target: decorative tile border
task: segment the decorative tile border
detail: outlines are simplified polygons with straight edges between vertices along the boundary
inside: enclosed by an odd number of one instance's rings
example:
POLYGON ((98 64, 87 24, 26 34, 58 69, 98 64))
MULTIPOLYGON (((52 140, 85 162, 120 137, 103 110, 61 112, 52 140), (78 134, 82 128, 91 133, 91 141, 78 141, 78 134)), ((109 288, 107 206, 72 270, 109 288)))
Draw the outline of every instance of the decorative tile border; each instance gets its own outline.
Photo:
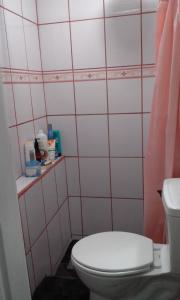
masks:
MULTIPOLYGON (((87 81, 106 80, 106 68, 100 68, 98 69, 91 69, 77 70, 71 71, 73 70, 61 71, 47 71, 43 72, 39 71, 27 71, 7 69, 0 69, 0 73, 2 78, 3 83, 7 84, 10 83, 17 84, 26 83, 41 83, 43 82, 48 83, 69 82, 73 82, 73 75, 76 82, 83 81, 87 81)), ((143 77, 151 77, 155 76, 155 65, 144 65, 142 70, 140 66, 132 66, 109 68, 107 70, 107 78, 110 80, 117 79, 140 78, 142 71, 143 77)))

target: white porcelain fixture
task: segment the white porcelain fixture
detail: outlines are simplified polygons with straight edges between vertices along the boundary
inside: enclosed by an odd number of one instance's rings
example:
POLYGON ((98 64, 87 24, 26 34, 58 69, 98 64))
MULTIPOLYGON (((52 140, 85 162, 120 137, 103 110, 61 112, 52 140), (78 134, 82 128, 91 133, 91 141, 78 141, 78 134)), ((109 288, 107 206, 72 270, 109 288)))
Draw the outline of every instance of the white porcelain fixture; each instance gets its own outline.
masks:
POLYGON ((180 203, 179 199, 180 193, 180 179, 168 179, 164 181, 163 192, 163 203, 166 216, 168 232, 168 244, 156 244, 149 238, 136 234, 125 232, 104 232, 88 236, 78 242, 72 249, 72 262, 80 278, 90 290, 90 300, 144 300, 155 299, 162 300, 177 299, 177 292, 180 282, 180 239, 179 235, 180 225, 180 203))

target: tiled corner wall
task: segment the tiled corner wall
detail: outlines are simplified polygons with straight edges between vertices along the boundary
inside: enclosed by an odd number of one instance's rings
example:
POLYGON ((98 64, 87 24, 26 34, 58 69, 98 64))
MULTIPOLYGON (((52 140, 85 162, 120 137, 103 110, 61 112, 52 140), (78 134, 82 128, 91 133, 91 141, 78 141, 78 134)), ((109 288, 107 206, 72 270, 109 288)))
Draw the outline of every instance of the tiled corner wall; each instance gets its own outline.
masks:
POLYGON ((101 231, 112 230, 122 230, 143 233, 143 161, 146 136, 151 105, 155 71, 154 44, 154 34, 157 0, 67 0, 59 1, 37 0, 39 28, 46 102, 47 108, 48 122, 53 124, 54 128, 61 130, 62 138, 63 153, 66 157, 68 181, 68 193, 70 201, 70 210, 73 235, 77 237, 101 231))

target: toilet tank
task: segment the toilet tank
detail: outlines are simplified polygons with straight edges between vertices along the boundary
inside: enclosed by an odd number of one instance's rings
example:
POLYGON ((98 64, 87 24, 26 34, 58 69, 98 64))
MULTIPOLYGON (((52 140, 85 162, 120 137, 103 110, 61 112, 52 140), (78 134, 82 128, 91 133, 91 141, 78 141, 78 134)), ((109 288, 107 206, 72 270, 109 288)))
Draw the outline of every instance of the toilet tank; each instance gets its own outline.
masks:
POLYGON ((171 271, 173 273, 180 274, 180 178, 176 178, 174 179, 167 179, 164 181, 163 190, 163 203, 165 211, 166 216, 167 228, 167 239, 169 246, 170 253, 171 271))

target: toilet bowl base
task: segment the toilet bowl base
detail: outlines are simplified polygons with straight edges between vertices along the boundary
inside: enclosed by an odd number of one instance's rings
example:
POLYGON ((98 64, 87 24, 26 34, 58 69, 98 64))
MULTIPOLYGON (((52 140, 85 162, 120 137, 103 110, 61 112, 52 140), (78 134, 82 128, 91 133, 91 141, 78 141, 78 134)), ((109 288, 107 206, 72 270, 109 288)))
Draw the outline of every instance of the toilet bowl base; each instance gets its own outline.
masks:
POLYGON ((112 300, 108 298, 105 298, 95 293, 91 292, 90 293, 90 300, 112 300))

